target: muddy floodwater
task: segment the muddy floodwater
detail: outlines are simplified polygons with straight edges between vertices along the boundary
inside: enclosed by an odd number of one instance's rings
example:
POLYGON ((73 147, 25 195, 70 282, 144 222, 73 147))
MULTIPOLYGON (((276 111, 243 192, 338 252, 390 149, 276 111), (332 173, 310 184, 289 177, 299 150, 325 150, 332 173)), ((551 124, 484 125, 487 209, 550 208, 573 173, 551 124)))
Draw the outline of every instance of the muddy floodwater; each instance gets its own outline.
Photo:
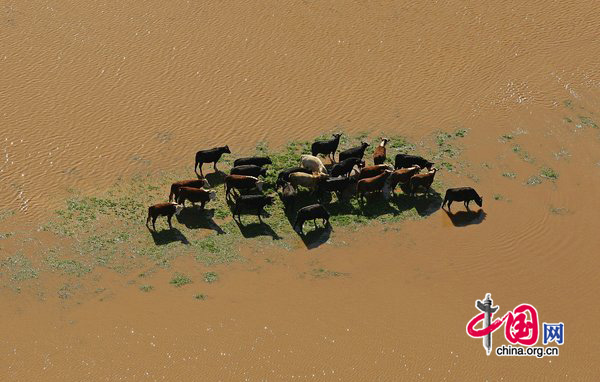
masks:
MULTIPOLYGON (((327 1, 33 1, 0 1, 0 381, 240 381, 319 380, 370 381, 599 380, 597 322, 600 318, 598 268, 600 189, 600 2, 594 1, 381 1, 359 2, 327 1), (213 226, 195 226, 173 219, 179 238, 172 243, 163 218, 156 223, 160 233, 152 236, 143 225, 145 217, 130 219, 128 204, 166 201, 168 190, 157 183, 175 173, 192 179, 195 151, 228 144, 233 158, 255 154, 257 144, 276 153, 292 141, 307 141, 336 132, 377 142, 381 136, 405 138, 411 153, 436 157, 435 196, 420 196, 408 219, 372 215, 368 202, 354 225, 338 216, 327 235, 308 242, 281 224, 258 238, 216 208, 213 226), (479 312, 474 303, 490 292, 501 316, 524 302, 535 306, 541 323, 564 323, 564 342, 557 357, 487 357, 481 340, 468 337, 466 323, 479 312), (483 198, 483 208, 453 203, 451 214, 438 207, 447 187, 473 186, 483 198), (125 207, 96 224, 98 213, 122 205, 97 200, 117 200, 125 207), (194 236, 206 231, 216 236, 209 244, 194 236), (207 255, 189 255, 190 248, 201 248, 207 255), (55 221, 71 219, 68 226, 55 221)), ((509 345, 502 328, 493 334, 493 346, 509 345)), ((389 146, 388 160, 400 150, 399 146, 389 146)), ((280 219, 273 210, 266 223, 280 219)), ((248 224, 256 217, 242 216, 248 224)))

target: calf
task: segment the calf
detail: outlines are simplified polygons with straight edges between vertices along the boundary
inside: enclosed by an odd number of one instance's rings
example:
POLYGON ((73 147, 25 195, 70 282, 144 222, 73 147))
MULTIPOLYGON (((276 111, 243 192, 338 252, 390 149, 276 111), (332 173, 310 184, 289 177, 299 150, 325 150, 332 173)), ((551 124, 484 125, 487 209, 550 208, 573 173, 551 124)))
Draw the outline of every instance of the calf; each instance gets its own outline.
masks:
POLYGON ((191 202, 194 207, 196 202, 201 202, 201 209, 204 209, 205 205, 210 201, 216 199, 216 192, 212 190, 206 190, 202 188, 181 187, 179 191, 179 197, 175 200, 185 208, 185 201, 187 200, 191 202))
POLYGON ((202 167, 204 163, 214 163, 214 170, 218 171, 217 167, 217 163, 221 157, 225 153, 232 153, 227 145, 222 147, 218 147, 206 150, 202 150, 197 152, 195 158, 195 163, 194 170, 198 176, 197 168, 199 165, 200 171, 200 175, 203 176, 202 167))
POLYGON ((374 165, 376 166, 371 166, 363 167, 360 171, 359 176, 358 174, 358 179, 371 178, 376 176, 382 173, 387 170, 391 171, 394 169, 389 165, 374 165))
POLYGON ((273 201, 273 197, 264 195, 242 195, 236 198, 233 213, 233 217, 237 216, 239 222, 241 223, 240 217, 242 209, 255 209, 260 222, 262 223, 261 213, 265 212, 264 211, 264 207, 268 205, 272 205, 273 201))
POLYGON ((290 208, 293 209, 297 195, 297 191, 291 183, 287 182, 283 185, 282 195, 281 193, 281 199, 284 205, 286 213, 290 208))
POLYGON ((397 154, 395 158, 395 169, 408 168, 418 164, 422 168, 426 168, 430 171, 434 163, 427 160, 422 157, 413 155, 405 154, 397 154))
POLYGON ((169 197, 169 202, 173 201, 178 199, 179 191, 180 187, 187 187, 200 188, 205 187, 207 188, 211 186, 208 181, 204 178, 199 178, 201 179, 196 179, 180 181, 173 183, 171 186, 169 197))
POLYGON ((292 173, 299 172, 305 173, 308 174, 312 174, 312 171, 304 168, 305 167, 292 167, 283 170, 278 174, 278 178, 276 182, 276 188, 282 187, 286 184, 285 183, 289 181, 289 177, 292 173))
POLYGON ((331 170, 331 177, 345 176, 349 176, 349 175, 354 167, 357 166, 360 168, 364 167, 365 163, 364 161, 358 158, 351 157, 339 162, 339 163, 334 165, 331 170))
POLYGON ((335 161, 335 153, 339 145, 340 138, 342 134, 333 134, 333 139, 325 141, 317 141, 312 144, 311 148, 311 152, 313 156, 317 156, 319 154, 325 155, 330 157, 332 163, 336 162, 335 161))
POLYGON ((328 211, 320 204, 314 204, 302 208, 298 211, 295 224, 293 229, 300 228, 300 234, 303 234, 303 227, 304 223, 308 220, 313 220, 316 229, 316 219, 322 219, 324 225, 330 225, 329 221, 330 215, 328 211))
POLYGON ((237 167, 243 165, 249 165, 264 166, 268 164, 272 164, 272 162, 269 157, 247 157, 243 158, 239 158, 234 161, 234 167, 237 167))
POLYGON ((179 214, 184 207, 172 202, 167 203, 162 203, 153 205, 149 207, 148 212, 148 216, 146 222, 146 227, 152 219, 152 226, 154 231, 156 232, 155 224, 156 220, 160 216, 167 216, 168 225, 171 230, 172 228, 171 219, 174 214, 179 214))
POLYGON ((262 191, 263 182, 256 177, 241 175, 227 175, 225 178, 224 186, 226 194, 226 198, 229 198, 231 190, 235 189, 238 190, 248 190, 256 188, 260 191, 262 191))
POLYGON ((354 180, 347 177, 336 177, 334 178, 323 178, 319 180, 318 187, 318 191, 320 197, 325 193, 335 192, 338 197, 338 201, 340 199, 343 192, 354 184, 354 180))
POLYGON ((383 173, 371 178, 367 178, 359 180, 357 184, 357 193, 360 201, 362 201, 366 193, 377 192, 382 191, 386 181, 386 179, 393 172, 387 169, 383 173))
POLYGON ((435 176, 438 169, 434 168, 428 172, 424 174, 417 174, 411 177, 409 182, 410 196, 414 195, 419 187, 423 187, 426 195, 428 193, 435 176))
POLYGON ((482 197, 478 195, 474 189, 470 187, 462 187, 460 188, 453 188, 447 189, 442 205, 442 209, 447 202, 448 204, 448 210, 450 210, 450 207, 453 201, 463 201, 466 208, 469 209, 469 205, 470 201, 474 201, 480 207, 482 207, 482 197))
POLYGON ((295 187, 302 186, 307 188, 314 192, 317 190, 320 180, 329 176, 322 174, 306 174, 301 172, 297 172, 289 175, 289 182, 295 187))
POLYGON ((388 138, 382 138, 382 140, 379 146, 375 148, 374 153, 374 163, 375 165, 379 165, 384 163, 386 159, 386 145, 389 140, 388 138))
POLYGON ((404 168, 393 171, 390 175, 387 181, 391 194, 398 184, 405 184, 409 182, 412 177, 420 172, 421 168, 417 165, 408 168, 404 168))
POLYGON ((318 173, 327 174, 327 171, 321 160, 318 157, 310 155, 302 155, 301 158, 301 166, 307 169, 312 171, 314 173, 318 173))
POLYGON ((353 157, 357 158, 362 159, 364 155, 364 153, 369 144, 365 142, 363 142, 360 146, 348 149, 339 153, 339 160, 342 161, 348 158, 353 157))
POLYGON ((261 176, 266 177, 267 173, 267 169, 260 166, 254 165, 241 165, 233 167, 230 171, 230 174, 240 175, 244 175, 256 177, 261 176))

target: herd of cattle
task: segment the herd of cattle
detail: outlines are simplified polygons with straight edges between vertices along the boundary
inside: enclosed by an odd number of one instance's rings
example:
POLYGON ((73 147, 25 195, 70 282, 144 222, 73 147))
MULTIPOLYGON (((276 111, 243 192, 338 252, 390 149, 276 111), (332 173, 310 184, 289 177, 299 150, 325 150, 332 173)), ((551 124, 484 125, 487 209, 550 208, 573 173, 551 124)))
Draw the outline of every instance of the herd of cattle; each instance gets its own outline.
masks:
MULTIPOLYGON (((374 165, 367 166, 364 159, 368 143, 339 152, 338 163, 334 159, 339 145, 341 134, 334 134, 332 139, 325 141, 315 141, 311 147, 311 155, 301 155, 299 166, 281 170, 278 175, 275 187, 288 213, 294 207, 300 185, 309 190, 317 197, 319 203, 300 208, 297 212, 294 229, 298 229, 303 235, 303 226, 306 221, 312 220, 316 228, 316 220, 321 218, 324 224, 329 224, 329 213, 322 203, 324 194, 336 193, 340 201, 347 192, 357 195, 361 204, 367 193, 382 193, 385 199, 395 196, 395 187, 399 186, 412 197, 419 191, 428 193, 437 171, 433 163, 419 156, 404 154, 397 154, 394 159, 394 166, 385 163, 387 138, 382 138, 381 142, 374 150, 373 159, 374 165), (331 165, 329 169, 321 162, 320 155, 330 158, 331 165)), ((267 166, 273 163, 268 157, 248 157, 235 160, 229 175, 225 175, 224 184, 226 199, 233 204, 232 212, 234 217, 240 219, 241 210, 255 210, 260 222, 264 207, 273 203, 275 197, 263 194, 263 181, 259 179, 267 175, 267 166), (243 194, 241 193, 257 190, 258 194, 243 194)), ((227 145, 196 152, 194 171, 199 178, 172 183, 168 203, 160 203, 149 207, 146 225, 152 220, 152 225, 155 232, 155 222, 158 216, 166 216, 170 229, 172 216, 180 213, 185 206, 185 202, 200 203, 202 210, 208 202, 216 198, 216 191, 212 189, 203 174, 202 168, 204 163, 213 163, 214 170, 218 173, 217 164, 223 154, 232 153, 227 145)), ((467 209, 470 201, 474 201, 478 206, 482 207, 482 199, 473 188, 469 187, 447 189, 442 207, 447 204, 449 210, 453 201, 462 201, 467 209)))

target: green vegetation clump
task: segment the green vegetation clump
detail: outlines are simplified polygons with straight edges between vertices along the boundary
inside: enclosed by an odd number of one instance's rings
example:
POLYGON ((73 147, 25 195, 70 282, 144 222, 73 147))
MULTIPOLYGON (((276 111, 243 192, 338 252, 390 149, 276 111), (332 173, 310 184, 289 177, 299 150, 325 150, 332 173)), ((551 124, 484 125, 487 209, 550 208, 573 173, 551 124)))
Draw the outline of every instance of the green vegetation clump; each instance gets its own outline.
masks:
POLYGON ((559 175, 556 171, 551 168, 547 167, 543 167, 540 173, 540 176, 549 179, 554 180, 558 179, 559 175))
POLYGON ((503 195, 499 194, 494 194, 493 196, 494 200, 502 200, 504 199, 503 195))
POLYGON ((322 268, 313 268, 308 274, 314 278, 326 278, 335 277, 348 276, 349 274, 347 273, 339 272, 326 269, 322 268))
POLYGON ((16 253, 15 255, 8 257, 0 262, 0 269, 7 273, 10 277, 11 280, 21 282, 19 281, 23 281, 37 278, 39 274, 39 270, 33 266, 32 262, 26 257, 20 253, 16 253))
POLYGON ((60 271, 65 274, 72 275, 79 277, 91 271, 91 267, 87 266, 76 260, 70 259, 59 259, 54 256, 48 256, 45 260, 48 265, 52 268, 60 271))
POLYGON ((542 183, 542 181, 538 176, 534 175, 530 177, 529 177, 526 182, 527 185, 537 185, 542 183))
POLYGON ((506 172, 501 175, 504 177, 510 178, 512 179, 516 178, 517 174, 513 172, 506 172))
POLYGON ((212 271, 204 274, 203 278, 205 282, 210 283, 211 283, 215 282, 219 280, 219 277, 217 273, 212 271))
POLYGON ((182 273, 176 273, 170 281, 169 283, 175 286, 176 287, 180 287, 187 284, 192 283, 192 281, 189 277, 182 273))
POLYGON ((194 298, 197 300, 205 300, 207 297, 208 296, 202 293, 197 293, 199 294, 194 295, 194 298))
POLYGON ((580 119, 581 123, 583 126, 587 126, 596 129, 598 129, 598 126, 592 118, 585 116, 581 116, 581 115, 577 117, 580 119))
POLYGON ((140 290, 144 292, 149 292, 153 290, 155 288, 151 285, 145 284, 139 287, 140 290))

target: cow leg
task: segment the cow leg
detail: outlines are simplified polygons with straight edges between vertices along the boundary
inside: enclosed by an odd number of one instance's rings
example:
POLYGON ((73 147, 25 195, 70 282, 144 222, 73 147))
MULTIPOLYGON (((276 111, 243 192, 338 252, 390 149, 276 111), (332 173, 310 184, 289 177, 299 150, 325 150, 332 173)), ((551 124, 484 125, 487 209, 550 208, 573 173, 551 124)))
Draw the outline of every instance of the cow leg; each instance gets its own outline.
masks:
POLYGON ((148 214, 148 216, 146 222, 146 223, 147 228, 151 219, 151 214, 148 214))
POLYGON ((168 215, 167 220, 168 220, 168 224, 170 229, 173 229, 171 221, 172 217, 172 215, 168 215))
POLYGON ((153 229, 156 233, 155 223, 157 218, 157 216, 153 216, 152 219, 152 223, 153 229))
POLYGON ((200 171, 201 178, 202 176, 203 178, 203 173, 202 169, 203 163, 200 163, 199 167, 200 171))
POLYGON ((447 205, 448 209, 449 212, 451 209, 452 200, 449 200, 447 205))
POLYGON ((262 208, 258 208, 257 213, 258 218, 261 223, 263 223, 261 215, 262 211, 262 208))
POLYGON ((313 219, 313 223, 316 230, 317 227, 316 222, 316 219, 313 219))
POLYGON ((213 169, 214 167, 215 172, 219 172, 218 168, 217 167, 217 163, 215 160, 214 164, 213 169))
POLYGON ((206 202, 204 201, 202 201, 201 204, 201 210, 204 210, 206 202))

